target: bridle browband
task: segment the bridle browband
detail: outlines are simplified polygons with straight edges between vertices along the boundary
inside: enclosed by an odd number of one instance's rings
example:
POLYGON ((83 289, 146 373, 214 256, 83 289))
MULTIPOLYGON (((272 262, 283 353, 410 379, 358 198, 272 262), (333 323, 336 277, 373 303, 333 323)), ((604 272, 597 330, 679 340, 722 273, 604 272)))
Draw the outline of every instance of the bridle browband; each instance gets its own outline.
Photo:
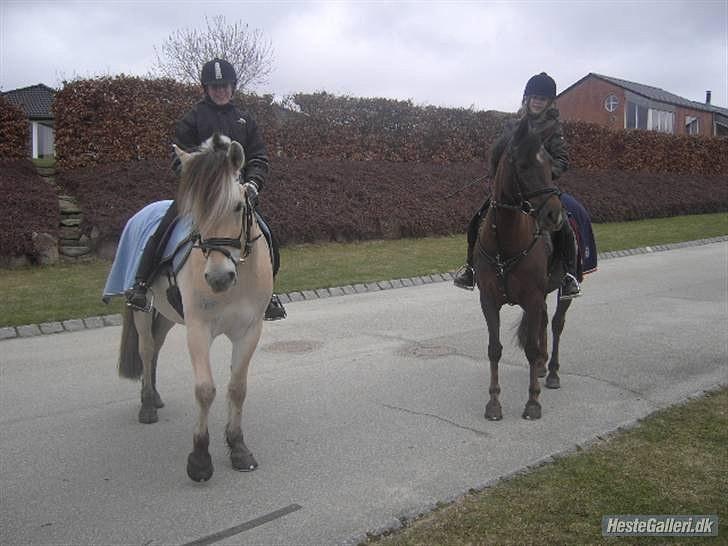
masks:
POLYGON ((241 231, 237 238, 221 238, 223 237, 203 239, 199 231, 195 232, 192 237, 193 244, 193 248, 200 248, 206 258, 214 251, 222 253, 225 256, 233 263, 236 269, 240 263, 244 263, 251 251, 252 244, 262 236, 262 233, 252 239, 250 237, 253 219, 253 208, 246 193, 245 198, 245 204, 242 213, 241 231), (237 261, 233 256, 229 248, 243 250, 240 257, 237 261), (245 237, 245 245, 242 244, 243 234, 245 237))

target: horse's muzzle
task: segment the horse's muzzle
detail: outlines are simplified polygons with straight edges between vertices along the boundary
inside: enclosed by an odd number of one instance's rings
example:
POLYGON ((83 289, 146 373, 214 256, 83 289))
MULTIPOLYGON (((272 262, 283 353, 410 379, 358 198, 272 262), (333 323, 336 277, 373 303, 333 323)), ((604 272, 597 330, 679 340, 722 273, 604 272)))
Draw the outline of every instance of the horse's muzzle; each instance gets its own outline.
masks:
POLYGON ((236 279, 235 271, 224 271, 226 272, 212 273, 205 273, 205 279, 213 292, 218 293, 228 290, 234 283, 236 279))

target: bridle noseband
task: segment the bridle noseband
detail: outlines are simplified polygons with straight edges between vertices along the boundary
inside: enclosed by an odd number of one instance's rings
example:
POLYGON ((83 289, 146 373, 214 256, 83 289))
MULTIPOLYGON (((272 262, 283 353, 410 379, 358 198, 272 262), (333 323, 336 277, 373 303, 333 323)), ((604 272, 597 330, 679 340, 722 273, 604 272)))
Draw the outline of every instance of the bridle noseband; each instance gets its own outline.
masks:
POLYGON ((260 234, 253 239, 250 238, 251 229, 253 220, 253 208, 246 193, 245 198, 245 205, 241 213, 242 217, 241 228, 240 233, 237 238, 213 238, 203 239, 199 232, 195 232, 192 237, 193 243, 193 248, 198 248, 202 251, 205 258, 208 258, 210 253, 214 251, 219 252, 229 259, 234 265, 236 269, 240 263, 244 263, 251 251, 252 244, 260 238, 263 234, 260 234), (243 251, 240 257, 237 261, 233 256, 229 248, 239 249, 243 251), (244 234, 245 236, 245 243, 244 248, 242 242, 244 234))

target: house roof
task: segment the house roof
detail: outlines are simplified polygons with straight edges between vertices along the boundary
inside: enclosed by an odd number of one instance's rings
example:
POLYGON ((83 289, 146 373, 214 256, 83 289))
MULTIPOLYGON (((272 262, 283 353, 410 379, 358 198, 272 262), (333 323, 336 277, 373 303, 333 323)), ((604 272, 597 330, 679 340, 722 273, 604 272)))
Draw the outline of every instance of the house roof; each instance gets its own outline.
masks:
POLYGON ((54 98, 55 90, 43 84, 38 84, 31 86, 13 90, 3 93, 3 97, 13 104, 20 107, 29 119, 53 119, 52 106, 54 98))
POLYGON ((704 103, 689 100, 659 88, 608 76, 592 73, 589 74, 573 84, 559 94, 562 95, 572 88, 576 86, 589 77, 595 77, 649 99, 664 103, 675 105, 702 111, 706 111, 719 114, 724 116, 728 116, 728 109, 704 103))

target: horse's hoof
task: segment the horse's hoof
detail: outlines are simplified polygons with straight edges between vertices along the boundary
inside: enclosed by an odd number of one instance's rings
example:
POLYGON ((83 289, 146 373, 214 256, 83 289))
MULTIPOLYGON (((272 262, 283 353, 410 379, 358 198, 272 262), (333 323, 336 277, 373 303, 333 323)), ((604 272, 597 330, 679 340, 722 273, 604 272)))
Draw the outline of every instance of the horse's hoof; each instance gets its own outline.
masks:
POLYGON ((554 373, 549 373, 545 381, 545 387, 552 389, 560 389, 560 379, 558 375, 554 373))
POLYGON ((530 420, 541 419, 541 405, 537 402, 527 402, 527 403, 522 416, 525 419, 530 420))
POLYGON ((157 409, 162 408, 164 407, 164 403, 161 398, 161 397, 157 391, 154 391, 153 403, 154 405, 157 409))
POLYGON ((237 450, 232 450, 230 456, 233 469, 244 472, 254 471, 259 466, 253 455, 249 451, 237 450))
POLYGON ((211 477, 213 475, 214 469, 209 453, 200 453, 193 451, 188 455, 187 472, 188 476, 195 482, 201 482, 208 481, 211 477))
POLYGON ((497 421, 502 419, 502 409, 500 403, 487 402, 485 413, 485 418, 492 421, 497 421))
POLYGON ((546 376, 547 374, 547 368, 544 366, 542 366, 537 368, 536 373, 538 378, 542 378, 546 376))
POLYGON ((139 412, 138 418, 140 423, 145 424, 150 424, 158 422, 158 413, 156 407, 146 407, 142 406, 139 412))

